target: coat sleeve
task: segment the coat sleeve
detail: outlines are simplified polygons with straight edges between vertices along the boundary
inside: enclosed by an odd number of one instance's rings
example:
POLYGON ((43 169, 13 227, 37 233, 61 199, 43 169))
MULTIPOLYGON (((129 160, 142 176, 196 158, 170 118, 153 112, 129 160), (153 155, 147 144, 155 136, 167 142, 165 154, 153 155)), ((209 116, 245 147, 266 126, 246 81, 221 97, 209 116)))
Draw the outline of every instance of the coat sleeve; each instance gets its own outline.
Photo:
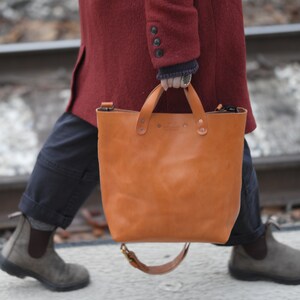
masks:
POLYGON ((159 68, 187 62, 197 58, 200 56, 200 43, 198 31, 198 12, 194 4, 194 0, 145 0, 146 31, 149 54, 154 68, 158 69, 159 68))

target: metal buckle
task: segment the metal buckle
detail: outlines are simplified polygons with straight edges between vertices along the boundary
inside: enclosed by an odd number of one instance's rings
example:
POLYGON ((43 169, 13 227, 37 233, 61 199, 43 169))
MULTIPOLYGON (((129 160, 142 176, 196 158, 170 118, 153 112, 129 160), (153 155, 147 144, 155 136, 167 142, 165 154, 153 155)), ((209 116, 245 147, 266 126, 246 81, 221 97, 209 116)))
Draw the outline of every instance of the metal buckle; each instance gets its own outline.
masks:
POLYGON ((130 253, 128 249, 125 244, 122 244, 120 250, 121 248, 121 251, 129 262, 133 262, 134 260, 130 255, 130 253))
POLYGON ((99 106, 98 110, 103 111, 110 111, 114 110, 115 107, 114 106, 113 102, 102 102, 100 108, 99 106))
POLYGON ((112 107, 100 107, 99 110, 102 111, 110 111, 114 110, 114 106, 112 107))
POLYGON ((237 113, 238 111, 237 107, 236 107, 232 105, 225 105, 219 104, 215 110, 216 111, 226 113, 237 113))

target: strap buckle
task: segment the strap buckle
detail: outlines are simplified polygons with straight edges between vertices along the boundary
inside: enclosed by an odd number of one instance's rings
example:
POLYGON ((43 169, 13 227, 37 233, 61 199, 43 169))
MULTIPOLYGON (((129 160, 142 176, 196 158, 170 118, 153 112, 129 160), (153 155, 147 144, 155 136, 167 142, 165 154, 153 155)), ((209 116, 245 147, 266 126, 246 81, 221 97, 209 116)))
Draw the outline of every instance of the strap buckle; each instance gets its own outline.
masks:
POLYGON ((103 111, 110 111, 114 110, 114 106, 113 102, 102 102, 100 108, 99 106, 98 110, 103 111))
POLYGON ((134 261, 134 259, 130 256, 130 252, 124 243, 123 245, 122 243, 120 250, 121 248, 121 251, 124 255, 126 258, 130 263, 134 261))
POLYGON ((219 104, 215 110, 215 111, 219 112, 228 113, 236 113, 238 112, 238 108, 232 105, 225 105, 219 104))

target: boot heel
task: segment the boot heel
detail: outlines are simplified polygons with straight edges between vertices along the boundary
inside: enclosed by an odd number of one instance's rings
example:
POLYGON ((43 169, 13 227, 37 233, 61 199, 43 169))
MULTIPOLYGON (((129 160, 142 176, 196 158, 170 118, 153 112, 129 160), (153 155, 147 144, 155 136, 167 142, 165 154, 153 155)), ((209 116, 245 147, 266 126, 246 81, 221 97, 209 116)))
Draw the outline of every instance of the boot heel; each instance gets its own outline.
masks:
POLYGON ((26 277, 26 276, 21 269, 16 266, 8 261, 0 254, 0 269, 4 271, 10 275, 17 277, 22 279, 26 277))

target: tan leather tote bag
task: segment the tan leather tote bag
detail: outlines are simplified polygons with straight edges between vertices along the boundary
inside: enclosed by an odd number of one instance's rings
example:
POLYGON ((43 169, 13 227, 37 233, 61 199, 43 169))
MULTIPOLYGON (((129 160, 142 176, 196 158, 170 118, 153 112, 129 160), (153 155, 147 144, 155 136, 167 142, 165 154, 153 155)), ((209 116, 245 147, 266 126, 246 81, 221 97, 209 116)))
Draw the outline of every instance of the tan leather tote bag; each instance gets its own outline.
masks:
POLYGON ((205 112, 196 91, 191 84, 183 90, 193 113, 152 113, 165 89, 159 84, 150 92, 140 112, 114 108, 113 103, 105 102, 96 110, 98 126, 98 148, 100 175, 100 184, 104 211, 112 237, 115 241, 122 242, 121 249, 132 266, 150 274, 161 274, 171 271, 180 263, 187 253, 190 242, 225 243, 228 239, 239 212, 242 174, 242 163, 246 117, 247 111, 243 108, 235 108, 234 112, 223 108, 210 112, 205 112), (147 266, 139 261, 135 254, 126 247, 125 242, 186 242, 182 251, 173 261, 160 266, 147 266))

